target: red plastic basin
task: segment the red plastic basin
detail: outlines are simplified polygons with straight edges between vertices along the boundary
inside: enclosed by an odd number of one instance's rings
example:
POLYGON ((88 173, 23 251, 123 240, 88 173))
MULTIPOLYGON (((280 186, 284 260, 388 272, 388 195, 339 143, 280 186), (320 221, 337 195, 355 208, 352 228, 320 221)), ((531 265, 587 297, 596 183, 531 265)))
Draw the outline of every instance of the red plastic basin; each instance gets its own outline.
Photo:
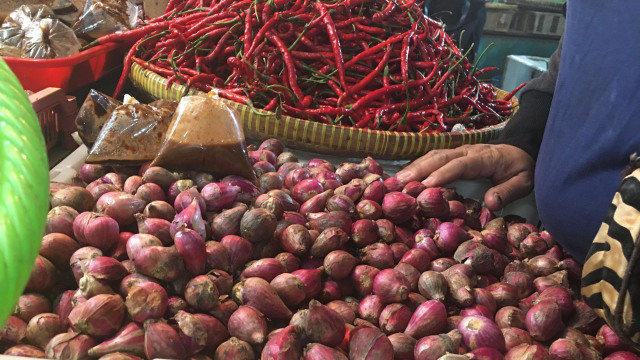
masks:
POLYGON ((69 57, 53 59, 36 59, 7 57, 3 58, 20 81, 24 89, 36 92, 49 87, 61 88, 67 94, 90 84, 100 79, 113 70, 122 67, 124 57, 131 44, 111 44, 99 45, 69 57))

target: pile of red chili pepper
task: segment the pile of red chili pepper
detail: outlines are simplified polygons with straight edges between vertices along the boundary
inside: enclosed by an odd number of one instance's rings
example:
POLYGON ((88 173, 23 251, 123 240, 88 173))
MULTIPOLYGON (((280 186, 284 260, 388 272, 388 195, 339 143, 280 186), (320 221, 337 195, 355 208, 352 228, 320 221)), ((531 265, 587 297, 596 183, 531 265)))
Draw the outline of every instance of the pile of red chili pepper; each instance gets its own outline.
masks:
POLYGON ((477 70, 464 56, 443 29, 442 24, 426 17, 415 0, 197 0, 180 1, 171 0, 165 14, 130 32, 99 39, 103 43, 137 36, 138 40, 129 52, 125 65, 125 72, 117 91, 121 90, 132 61, 167 78, 170 83, 178 83, 207 92, 216 89, 221 97, 240 102, 255 108, 331 124, 383 130, 422 132, 450 132, 455 124, 463 124, 466 129, 475 129, 499 123, 513 111, 510 96, 499 100, 491 84, 479 81, 477 76, 490 69, 477 70))

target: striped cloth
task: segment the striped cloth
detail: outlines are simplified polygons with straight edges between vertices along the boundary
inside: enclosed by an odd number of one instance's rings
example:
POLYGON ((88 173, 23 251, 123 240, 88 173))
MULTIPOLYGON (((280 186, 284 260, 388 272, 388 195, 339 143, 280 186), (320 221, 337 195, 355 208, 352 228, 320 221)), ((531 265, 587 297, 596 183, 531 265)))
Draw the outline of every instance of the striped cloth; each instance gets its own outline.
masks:
POLYGON ((583 267, 581 292, 584 299, 608 324, 620 336, 640 346, 640 265, 638 261, 640 253, 640 169, 636 169, 631 174, 624 178, 610 206, 606 216, 592 244, 583 267))

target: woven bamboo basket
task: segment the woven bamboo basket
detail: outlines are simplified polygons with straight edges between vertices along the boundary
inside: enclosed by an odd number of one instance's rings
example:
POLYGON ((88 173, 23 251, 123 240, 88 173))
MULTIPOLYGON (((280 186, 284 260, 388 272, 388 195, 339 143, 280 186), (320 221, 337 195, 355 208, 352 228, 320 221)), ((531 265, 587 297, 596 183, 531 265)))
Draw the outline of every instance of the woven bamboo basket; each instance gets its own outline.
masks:
MULTIPOLYGON (((246 140, 261 141, 268 138, 278 138, 286 146, 293 149, 340 156, 359 157, 371 156, 377 159, 396 160, 412 160, 431 150, 453 148, 467 144, 485 143, 498 137, 508 119, 499 124, 481 129, 462 132, 433 134, 424 134, 351 128, 324 124, 283 115, 277 118, 276 113, 253 109, 248 106, 224 99, 220 99, 237 110, 240 115, 246 140)), ((167 79, 133 62, 129 78, 133 85, 145 95, 155 99, 163 99, 179 101, 180 97, 202 93, 198 90, 174 83, 167 87, 167 79)), ((499 98, 504 98, 508 93, 500 89, 495 89, 499 98)), ((517 100, 514 96, 512 100, 514 107, 514 114, 517 109, 517 100)))

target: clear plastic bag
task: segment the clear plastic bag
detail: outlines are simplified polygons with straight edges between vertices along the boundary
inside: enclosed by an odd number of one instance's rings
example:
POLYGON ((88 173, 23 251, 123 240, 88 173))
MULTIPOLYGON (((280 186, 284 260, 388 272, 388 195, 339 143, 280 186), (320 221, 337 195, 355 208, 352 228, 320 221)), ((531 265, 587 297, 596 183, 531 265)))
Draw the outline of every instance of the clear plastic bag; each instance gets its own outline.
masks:
POLYGON ((7 17, 0 28, 0 42, 5 46, 20 48, 26 57, 41 59, 60 58, 70 56, 77 53, 81 50, 81 45, 73 31, 56 17, 52 9, 44 5, 22 5, 7 17))
POLYGON ((80 108, 75 121, 79 137, 88 148, 92 147, 105 123, 106 123, 114 109, 123 103, 94 89, 91 89, 85 100, 80 108))
POLYGON ((151 166, 160 166, 174 170, 191 170, 208 172, 218 176, 234 174, 253 180, 255 176, 247 154, 244 136, 237 112, 221 101, 202 95, 183 97, 180 101, 173 117, 163 144, 157 156, 151 166))
POLYGON ((86 0, 54 0, 51 7, 56 16, 68 26, 72 26, 76 23, 80 16, 86 4, 86 0))
POLYGON ((99 134, 89 153, 87 163, 98 163, 114 165, 131 165, 140 164, 154 159, 159 151, 177 105, 175 102, 161 100, 150 104, 137 103, 120 105, 114 108, 99 134))
POLYGON ((136 24, 139 14, 139 9, 134 3, 129 0, 87 0, 84 9, 78 20, 72 27, 77 37, 88 39, 96 39, 102 36, 114 33, 122 32, 133 28, 136 24))

